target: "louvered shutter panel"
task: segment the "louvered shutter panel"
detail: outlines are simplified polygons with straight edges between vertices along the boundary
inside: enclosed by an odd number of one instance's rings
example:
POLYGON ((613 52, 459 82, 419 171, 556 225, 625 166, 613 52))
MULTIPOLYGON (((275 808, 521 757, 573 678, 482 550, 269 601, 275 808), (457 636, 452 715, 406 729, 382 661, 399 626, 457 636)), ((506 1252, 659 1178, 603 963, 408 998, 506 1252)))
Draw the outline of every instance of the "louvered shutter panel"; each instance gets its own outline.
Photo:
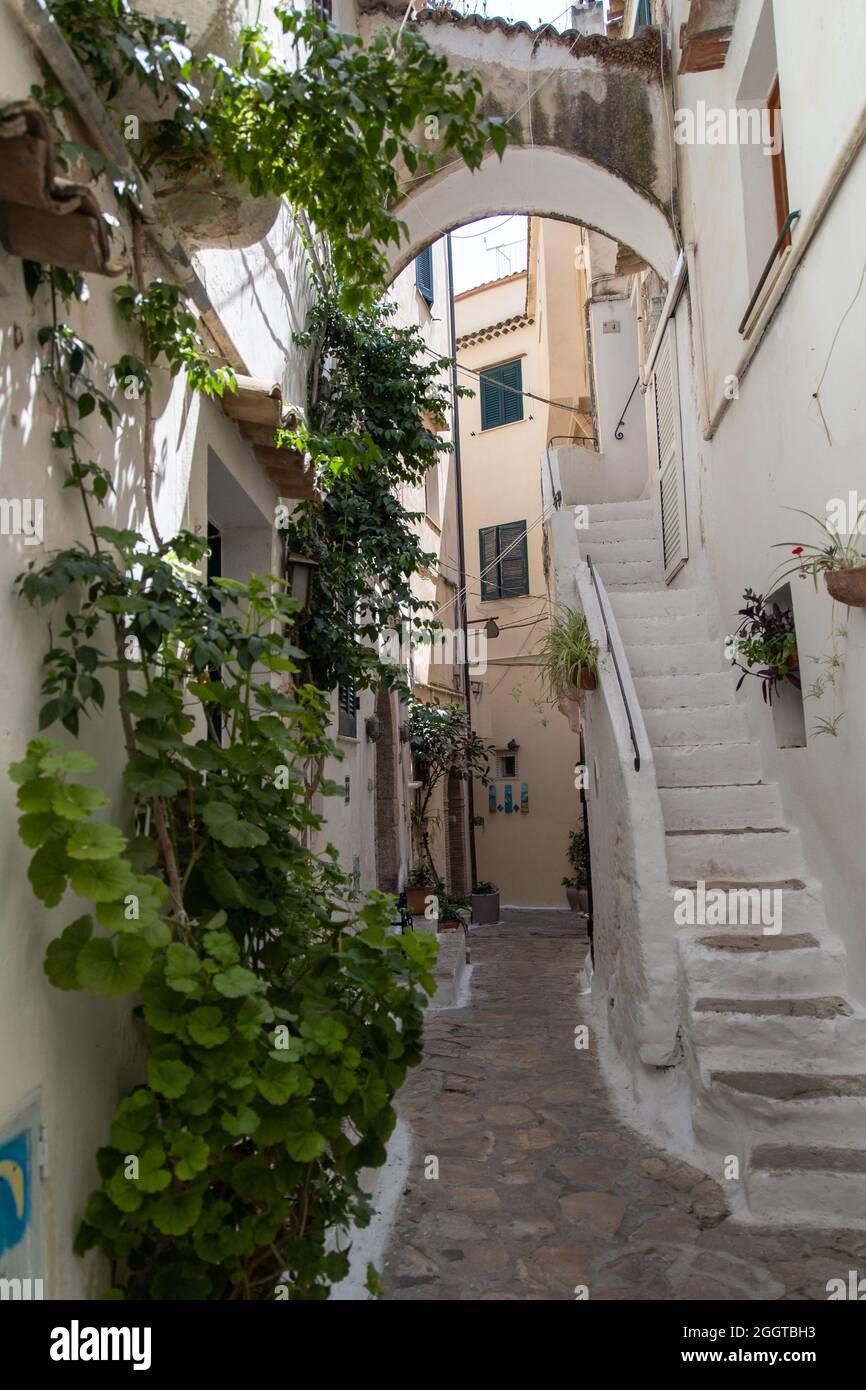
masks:
POLYGON ((680 409, 676 362, 674 325, 672 321, 667 327, 652 374, 652 405, 657 461, 664 576, 668 583, 688 558, 688 548, 680 409))
POLYGON ((499 367, 500 380, 506 389, 502 391, 504 423, 512 423, 523 419, 522 377, 522 365, 519 359, 499 367))
POLYGON ((525 521, 501 525, 498 529, 498 546, 500 558, 500 597, 510 597, 528 594, 528 559, 526 525, 525 521))
POLYGON ((415 259, 416 273, 416 287, 429 306, 433 303, 434 297, 432 255, 432 248, 427 246, 415 259))
POLYGON ((482 431, 497 427, 505 423, 504 408, 504 395, 495 370, 481 373, 480 387, 481 395, 481 425, 482 431))
POLYGON ((490 527, 479 530, 480 573, 481 577, 481 599, 491 599, 499 596, 499 577, 497 559, 497 550, 496 527, 490 527))
POLYGON ((357 703, 354 680, 338 686, 338 733, 343 736, 356 737, 357 733, 357 703))

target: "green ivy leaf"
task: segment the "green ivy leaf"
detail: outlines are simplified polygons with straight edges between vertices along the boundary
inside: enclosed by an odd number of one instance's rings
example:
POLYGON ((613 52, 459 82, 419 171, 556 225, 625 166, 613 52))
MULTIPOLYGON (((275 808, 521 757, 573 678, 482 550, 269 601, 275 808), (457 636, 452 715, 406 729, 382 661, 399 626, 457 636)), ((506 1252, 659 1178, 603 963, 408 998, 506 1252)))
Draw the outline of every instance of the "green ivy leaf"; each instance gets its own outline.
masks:
POLYGON ((198 990, 202 963, 200 958, 192 948, 180 943, 172 943, 168 949, 166 958, 165 975, 166 982, 172 989, 185 994, 195 994, 198 990))
POLYGON ((183 1095, 195 1075, 193 1070, 177 1058, 159 1057, 151 1056, 148 1065, 148 1083, 153 1090, 171 1099, 175 1099, 183 1095))
POLYGON ((290 1133, 286 1140, 286 1148, 291 1158, 298 1162, 306 1163, 314 1160, 322 1155, 327 1149, 327 1140, 323 1134, 314 1130, 307 1132, 298 1132, 290 1133))
POLYGON ((202 1196, 200 1192, 187 1190, 182 1192, 173 1192, 162 1197, 152 1208, 151 1217, 153 1223, 162 1234, 172 1236, 181 1236, 191 1230, 199 1218, 202 1204, 202 1196))
POLYGON ((182 1131, 172 1141, 172 1156, 176 1159, 175 1170, 177 1177, 185 1181, 191 1180, 207 1167, 210 1151, 206 1142, 201 1136, 182 1131))
POLYGON ((136 937, 124 936, 114 941, 104 938, 93 939, 83 948, 78 958, 77 969, 78 980, 81 987, 116 998, 137 989, 145 977, 153 955, 146 943, 136 937))
POLYGON ((251 1135, 259 1126, 259 1116, 250 1106, 241 1106, 235 1112, 223 1111, 221 1118, 221 1125, 226 1132, 236 1137, 251 1135))
POLYGON ((44 971, 51 984, 62 990, 71 990, 81 988, 78 976, 78 962, 81 951, 92 936, 93 926, 91 918, 85 914, 72 922, 59 937, 50 943, 47 949, 44 965, 44 971))
POLYGON ((221 843, 233 848, 253 847, 267 843, 268 839, 267 833, 259 827, 239 819, 233 807, 222 801, 211 801, 203 808, 202 817, 212 836, 221 843))
POLYGON ((206 1048, 217 1047, 229 1039, 230 1031, 223 1021, 223 1017, 220 1010, 213 1006, 202 1006, 189 1015, 186 1023, 192 1040, 206 1048))
POLYGON ((225 997, 230 998, 244 997, 257 992, 263 987, 256 975, 249 970, 239 965, 235 965, 226 970, 214 975, 212 983, 215 989, 225 997))
POLYGON ((97 903, 117 900, 122 897, 135 892, 136 880, 128 864, 124 860, 110 859, 97 859, 95 860, 79 860, 71 870, 70 884, 74 892, 97 903))
POLYGON ((115 826, 99 823, 91 823, 79 827, 68 837, 66 851, 71 859, 87 861, 114 859, 122 853, 127 843, 126 837, 115 826))
POLYGON ((35 853, 28 870, 28 877, 35 894, 47 907, 53 907, 60 903, 65 891, 70 867, 63 841, 58 839, 52 839, 43 844, 35 853))

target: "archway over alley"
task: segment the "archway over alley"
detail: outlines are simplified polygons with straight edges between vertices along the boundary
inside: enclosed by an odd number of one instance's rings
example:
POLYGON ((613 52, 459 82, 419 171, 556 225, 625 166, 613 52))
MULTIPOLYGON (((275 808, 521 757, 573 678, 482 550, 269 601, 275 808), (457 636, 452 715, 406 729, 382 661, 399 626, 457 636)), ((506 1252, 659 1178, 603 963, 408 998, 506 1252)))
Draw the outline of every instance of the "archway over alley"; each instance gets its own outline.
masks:
MULTIPOLYGON (((674 191, 669 93, 657 30, 645 29, 630 42, 599 36, 530 29, 527 25, 440 10, 419 13, 415 22, 432 48, 445 56, 452 68, 473 68, 482 83, 482 115, 507 117, 512 140, 501 161, 492 151, 474 173, 451 155, 443 154, 435 173, 415 176, 401 170, 402 199, 396 209, 409 227, 409 237, 390 253, 395 276, 424 247, 454 227, 496 213, 533 213, 581 223, 627 246, 669 281, 678 253, 671 221, 674 191)), ((386 0, 360 0, 361 35, 397 29, 405 18, 405 7, 386 0)), ((436 132, 435 113, 431 113, 431 131, 436 132)))

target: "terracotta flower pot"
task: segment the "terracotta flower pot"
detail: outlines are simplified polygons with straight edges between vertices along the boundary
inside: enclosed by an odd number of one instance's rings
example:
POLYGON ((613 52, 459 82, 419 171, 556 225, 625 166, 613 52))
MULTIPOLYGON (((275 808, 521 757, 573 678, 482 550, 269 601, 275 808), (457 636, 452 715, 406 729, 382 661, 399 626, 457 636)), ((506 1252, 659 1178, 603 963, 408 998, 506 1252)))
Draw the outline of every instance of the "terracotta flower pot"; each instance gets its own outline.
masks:
POLYGON ((462 925, 458 920, 454 919, 455 920, 438 921, 438 927, 439 931, 450 930, 456 930, 462 925))
POLYGON ((566 885, 566 891, 567 899, 569 907, 573 910, 577 910, 579 906, 579 900, 580 890, 570 885, 566 885))
POLYGON ((586 916, 589 910, 589 897, 587 889, 582 888, 577 890, 577 910, 586 916))
POLYGON ((866 565, 854 568, 833 570, 825 570, 824 575, 826 587, 832 598, 850 607, 866 607, 866 565))
POLYGON ((425 912, 426 901, 427 897, 433 894, 433 887, 408 887, 406 891, 407 905, 410 912, 414 915, 421 915, 425 912))
POLYGON ((578 684, 580 690, 593 690, 597 688, 597 678, 594 672, 587 668, 581 667, 579 673, 579 679, 578 684))

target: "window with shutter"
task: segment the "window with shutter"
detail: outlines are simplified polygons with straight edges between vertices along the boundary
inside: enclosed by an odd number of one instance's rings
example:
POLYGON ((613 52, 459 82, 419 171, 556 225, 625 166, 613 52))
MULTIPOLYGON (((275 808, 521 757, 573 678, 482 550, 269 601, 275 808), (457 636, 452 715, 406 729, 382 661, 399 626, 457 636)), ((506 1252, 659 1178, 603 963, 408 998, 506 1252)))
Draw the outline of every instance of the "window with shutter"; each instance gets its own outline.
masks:
POLYGON ((434 290, 432 256, 432 247, 427 247, 415 258, 416 278, 416 288, 428 305, 432 306, 434 299, 434 290))
POLYGON ((674 324, 671 320, 666 330, 652 374, 652 405, 654 432, 657 455, 657 483, 659 495, 664 576, 668 583, 688 558, 687 526, 680 411, 674 331, 674 324))
POLYGON ((528 570, 528 552, 526 522, 522 521, 482 529, 479 533, 479 542, 481 573, 481 596, 483 600, 515 597, 525 595, 529 593, 528 570))
POLYGON ((523 420, 522 373, 522 361, 518 359, 480 372, 481 427, 482 431, 523 420))
POLYGON ((353 681, 338 686, 338 734, 347 737, 357 737, 357 710, 358 702, 353 681))

